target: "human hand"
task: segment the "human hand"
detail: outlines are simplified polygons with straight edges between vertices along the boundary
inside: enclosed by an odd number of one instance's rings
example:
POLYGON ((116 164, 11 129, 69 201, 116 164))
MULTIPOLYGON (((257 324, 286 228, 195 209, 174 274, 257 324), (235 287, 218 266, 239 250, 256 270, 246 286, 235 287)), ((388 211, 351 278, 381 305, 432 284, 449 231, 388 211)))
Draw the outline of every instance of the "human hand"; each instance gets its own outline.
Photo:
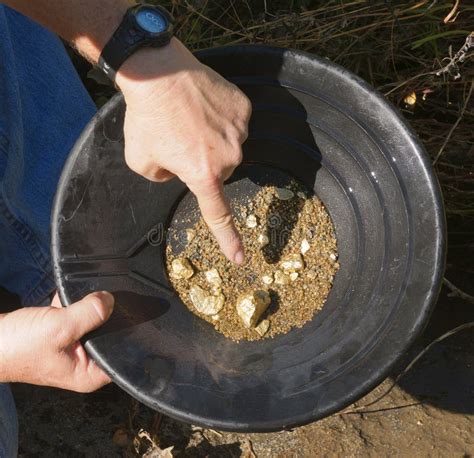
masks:
POLYGON ((0 382, 19 382, 56 387, 79 392, 92 392, 110 382, 110 378, 90 359, 79 340, 84 335, 100 326, 107 321, 113 311, 114 299, 110 293, 100 292, 90 294, 80 301, 65 308, 61 307, 57 294, 50 307, 28 307, 0 316, 0 382))
POLYGON ((229 205, 223 193, 223 183, 242 160, 241 144, 246 140, 248 124, 251 113, 251 104, 247 97, 235 86, 201 63, 175 37, 168 46, 160 49, 142 49, 127 60, 119 71, 116 80, 124 95, 127 106, 124 129, 125 141, 125 159, 131 169, 152 181, 166 181, 177 175, 196 196, 203 216, 218 242, 223 252, 230 260, 240 264, 245 259, 239 235, 234 225, 229 205))

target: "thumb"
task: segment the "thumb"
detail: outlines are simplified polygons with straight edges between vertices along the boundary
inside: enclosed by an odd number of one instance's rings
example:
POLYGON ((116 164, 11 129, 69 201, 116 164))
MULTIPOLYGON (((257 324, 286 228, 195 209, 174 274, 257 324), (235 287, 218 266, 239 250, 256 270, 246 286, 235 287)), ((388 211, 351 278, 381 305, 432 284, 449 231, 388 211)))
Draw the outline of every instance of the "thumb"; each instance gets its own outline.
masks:
POLYGON ((108 292, 103 291, 90 294, 81 300, 69 306, 62 310, 65 316, 64 323, 69 332, 66 333, 73 342, 77 341, 86 334, 96 329, 106 322, 112 314, 114 305, 114 296, 108 292))
POLYGON ((201 183, 190 187, 191 191, 196 195, 203 217, 217 241, 223 253, 229 260, 238 264, 242 264, 244 260, 244 253, 242 243, 238 232, 234 224, 229 204, 224 194, 222 181, 216 181, 210 184, 205 184, 201 183))

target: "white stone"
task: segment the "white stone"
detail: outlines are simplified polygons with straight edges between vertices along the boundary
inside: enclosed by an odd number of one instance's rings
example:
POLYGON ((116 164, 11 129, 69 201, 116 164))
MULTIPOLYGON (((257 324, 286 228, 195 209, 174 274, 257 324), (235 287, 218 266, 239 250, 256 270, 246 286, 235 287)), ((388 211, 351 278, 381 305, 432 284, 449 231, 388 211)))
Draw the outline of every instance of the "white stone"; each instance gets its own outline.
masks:
POLYGON ((260 246, 263 247, 267 245, 268 245, 269 241, 269 237, 265 234, 259 234, 257 240, 260 246))
POLYGON ((283 271, 287 272, 288 273, 302 270, 304 267, 304 262, 302 256, 299 254, 293 254, 288 256, 283 260, 281 261, 280 265, 283 271))
POLYGON ((303 254, 303 255, 309 251, 310 247, 310 245, 307 239, 303 239, 301 243, 301 254, 303 254))
POLYGON ((263 275, 262 277, 262 281, 265 285, 269 285, 273 283, 274 280, 272 275, 270 274, 266 275, 263 275))
POLYGON ((293 272, 289 274, 290 279, 291 281, 295 281, 298 277, 299 276, 298 272, 293 272))
POLYGON ((253 228, 257 227, 257 220, 256 216, 252 214, 253 215, 249 215, 246 220, 246 224, 248 228, 253 228))
POLYGON ((213 268, 205 272, 205 276, 208 283, 209 283, 214 287, 220 287, 222 283, 222 280, 219 273, 216 268, 213 268))

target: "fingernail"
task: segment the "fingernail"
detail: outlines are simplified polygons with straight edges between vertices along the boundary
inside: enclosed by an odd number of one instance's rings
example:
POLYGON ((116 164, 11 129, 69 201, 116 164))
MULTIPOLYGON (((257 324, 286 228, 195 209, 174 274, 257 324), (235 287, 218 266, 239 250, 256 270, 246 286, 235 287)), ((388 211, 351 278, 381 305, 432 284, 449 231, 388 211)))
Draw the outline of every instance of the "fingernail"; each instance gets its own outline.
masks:
POLYGON ((234 257, 234 262, 239 265, 243 264, 244 260, 244 252, 241 250, 239 250, 234 257))
POLYGON ((104 303, 107 307, 112 308, 114 304, 115 300, 113 295, 110 292, 106 291, 101 291, 102 298, 104 303))

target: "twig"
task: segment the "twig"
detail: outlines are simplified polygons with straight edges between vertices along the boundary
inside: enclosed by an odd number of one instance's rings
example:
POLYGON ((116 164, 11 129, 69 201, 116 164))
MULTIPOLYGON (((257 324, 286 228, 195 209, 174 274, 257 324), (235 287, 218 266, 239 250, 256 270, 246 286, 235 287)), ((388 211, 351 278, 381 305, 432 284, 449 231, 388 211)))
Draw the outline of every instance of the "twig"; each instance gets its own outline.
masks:
POLYGON ((407 404, 397 406, 382 408, 370 410, 358 411, 354 410, 350 411, 345 411, 341 413, 346 415, 353 414, 362 414, 377 413, 390 411, 403 409, 420 405, 423 403, 420 401, 417 402, 414 402, 407 404))
POLYGON ((408 365, 395 379, 389 388, 383 393, 379 396, 373 401, 367 404, 360 406, 354 408, 349 411, 344 411, 340 414, 359 413, 364 413, 364 409, 365 409, 377 403, 389 394, 397 384, 402 377, 408 373, 411 369, 434 345, 459 332, 469 328, 474 328, 474 320, 473 322, 469 322, 459 326, 447 332, 432 342, 419 353, 408 365))
POLYGON ((213 429, 208 428, 205 430, 211 432, 219 437, 223 437, 223 434, 218 431, 213 429))
MULTIPOLYGON (((396 91, 405 85, 412 81, 422 77, 436 74, 436 72, 434 71, 429 71, 431 72, 426 72, 418 74, 412 77, 411 77, 399 84, 389 91, 384 93, 385 97, 396 91)), ((382 88, 378 88, 379 90, 382 88)))
POLYGON ((436 156, 433 162, 434 166, 443 152, 451 137, 453 133, 461 121, 464 115, 464 113, 468 105, 474 86, 474 79, 472 79, 470 87, 468 93, 463 105, 462 109, 458 118, 451 128, 446 138, 436 156))
POLYGON ((444 283, 451 291, 452 292, 448 295, 451 297, 457 297, 466 301, 470 303, 474 304, 474 296, 472 296, 466 293, 451 283, 448 279, 444 278, 444 283))
POLYGON ((253 445, 250 439, 247 438, 243 440, 247 444, 248 453, 244 455, 249 458, 257 458, 257 456, 253 448, 253 445))
POLYGON ((451 20, 454 15, 455 15, 460 3, 460 0, 456 0, 454 5, 450 12, 448 14, 444 19, 444 24, 446 24, 449 22, 454 22, 456 18, 455 18, 452 20, 451 20))
POLYGON ((457 73, 453 76, 455 80, 461 77, 458 66, 458 63, 462 63, 468 59, 473 56, 468 51, 474 46, 474 32, 471 32, 466 38, 465 42, 461 48, 457 51, 454 57, 444 58, 443 60, 449 60, 448 64, 436 72, 436 76, 439 76, 443 74, 447 73, 451 75, 454 69, 457 73))

